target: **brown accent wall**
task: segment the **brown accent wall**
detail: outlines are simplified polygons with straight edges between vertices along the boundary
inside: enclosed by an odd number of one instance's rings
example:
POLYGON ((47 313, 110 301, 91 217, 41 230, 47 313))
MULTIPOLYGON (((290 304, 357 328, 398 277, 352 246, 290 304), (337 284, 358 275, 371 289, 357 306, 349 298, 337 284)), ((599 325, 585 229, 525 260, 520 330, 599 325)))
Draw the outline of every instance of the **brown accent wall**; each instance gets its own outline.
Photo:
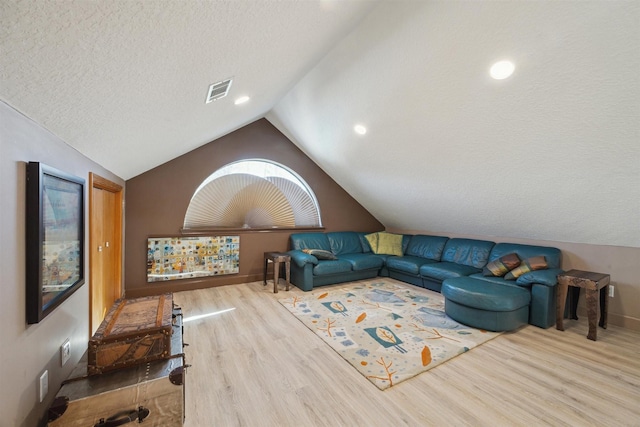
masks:
POLYGON ((258 280, 262 278, 263 256, 264 251, 283 251, 288 249, 288 238, 292 231, 234 231, 226 234, 240 235, 240 274, 193 280, 185 279, 162 283, 146 283, 146 249, 148 236, 179 235, 189 202, 197 187, 210 175, 222 166, 235 161, 256 158, 271 160, 284 165, 295 171, 311 186, 319 203, 324 231, 375 231, 384 229, 383 225, 350 196, 287 138, 265 119, 261 119, 236 131, 127 181, 125 225, 125 296, 132 297, 240 283, 258 280))

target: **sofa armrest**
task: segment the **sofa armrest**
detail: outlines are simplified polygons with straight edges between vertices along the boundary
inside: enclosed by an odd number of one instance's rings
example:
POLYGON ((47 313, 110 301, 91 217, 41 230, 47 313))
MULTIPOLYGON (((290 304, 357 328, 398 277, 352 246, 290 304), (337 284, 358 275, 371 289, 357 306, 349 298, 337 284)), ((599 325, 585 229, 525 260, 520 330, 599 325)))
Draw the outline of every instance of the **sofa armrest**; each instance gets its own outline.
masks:
POLYGON ((298 266, 302 268, 309 263, 314 265, 318 265, 318 260, 315 256, 311 255, 305 253, 300 250, 292 250, 287 252, 291 257, 292 261, 298 266))
POLYGON ((563 272, 563 270, 558 268, 553 269, 539 270, 529 272, 524 274, 517 279, 516 284, 521 285, 525 285, 540 284, 552 287, 557 284, 557 275, 563 272))

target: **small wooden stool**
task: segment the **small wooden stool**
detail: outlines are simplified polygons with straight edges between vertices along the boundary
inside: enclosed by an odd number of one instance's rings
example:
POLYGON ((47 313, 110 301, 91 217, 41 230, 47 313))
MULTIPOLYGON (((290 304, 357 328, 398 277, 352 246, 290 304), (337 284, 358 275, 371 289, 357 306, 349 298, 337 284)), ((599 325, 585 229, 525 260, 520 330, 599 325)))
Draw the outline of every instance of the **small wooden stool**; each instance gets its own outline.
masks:
POLYGON ((597 328, 596 324, 598 307, 597 308, 598 294, 600 292, 600 320, 599 325, 605 329, 607 328, 608 296, 608 288, 610 281, 610 275, 592 272, 577 270, 570 270, 557 276, 559 286, 558 288, 556 314, 556 329, 564 331, 563 321, 566 299, 569 286, 585 288, 587 309, 589 328, 587 338, 595 341, 597 337, 597 328))
POLYGON ((280 263, 284 261, 285 265, 286 289, 289 292, 290 282, 290 262, 291 258, 289 254, 278 252, 264 252, 264 271, 263 286, 266 286, 267 282, 267 267, 269 262, 273 262, 274 266, 274 293, 278 293, 278 286, 280 267, 280 263))

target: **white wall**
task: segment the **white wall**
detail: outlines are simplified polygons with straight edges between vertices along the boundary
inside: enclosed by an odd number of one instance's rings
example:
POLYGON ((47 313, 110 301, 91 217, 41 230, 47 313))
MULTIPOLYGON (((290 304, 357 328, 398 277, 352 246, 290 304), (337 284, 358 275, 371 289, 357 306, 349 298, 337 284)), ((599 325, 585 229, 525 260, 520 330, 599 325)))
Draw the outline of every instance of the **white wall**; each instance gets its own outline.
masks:
MULTIPOLYGON (((89 172, 94 172, 124 186, 124 181, 83 156, 52 134, 4 103, 0 101, 0 187, 1 191, 0 226, 0 257, 2 264, 0 310, 0 369, 3 382, 0 402, 1 426, 18 426, 31 427, 38 424, 58 390, 60 385, 86 350, 89 336, 88 268, 85 268, 85 284, 69 298, 38 324, 27 325, 25 311, 25 187, 26 162, 38 161, 87 180, 89 172), (46 368, 49 372, 49 392, 44 402, 39 404, 38 378, 46 368), (59 347, 68 337, 71 341, 72 358, 61 368, 59 347)), ((85 233, 85 245, 88 245, 88 218, 85 233)), ((88 255, 85 254, 85 266, 88 266, 88 255)), ((85 186, 85 199, 88 200, 88 192, 85 186)))

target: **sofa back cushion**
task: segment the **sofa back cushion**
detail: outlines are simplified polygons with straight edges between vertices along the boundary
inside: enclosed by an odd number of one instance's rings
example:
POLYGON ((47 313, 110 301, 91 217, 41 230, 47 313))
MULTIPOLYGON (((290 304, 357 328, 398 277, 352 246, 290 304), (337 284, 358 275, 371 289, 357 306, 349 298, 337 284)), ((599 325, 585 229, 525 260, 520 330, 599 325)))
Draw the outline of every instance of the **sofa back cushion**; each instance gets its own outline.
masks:
POLYGON ((493 248, 489 256, 489 262, 493 261, 505 255, 512 253, 517 254, 520 259, 523 260, 538 256, 544 256, 547 263, 547 268, 551 269, 556 268, 561 268, 561 252, 559 249, 552 247, 538 246, 510 243, 498 243, 493 248))
POLYGON ((410 241, 413 236, 414 235, 410 235, 404 234, 406 235, 403 235, 402 243, 402 247, 403 253, 405 253, 406 254, 410 241))
POLYGON ((415 256, 432 260, 440 261, 446 242, 449 240, 448 237, 439 236, 415 235, 410 239, 405 252, 406 255, 415 256))
POLYGON ((491 250, 495 244, 494 242, 481 240, 456 238, 452 238, 446 242, 441 259, 441 261, 450 262, 470 266, 477 268, 482 268, 487 264, 491 250))
POLYGON ((360 241, 360 238, 356 232, 345 231, 347 232, 332 232, 326 233, 332 252, 337 255, 349 253, 362 253, 362 245, 360 241))
POLYGON ((319 249, 329 251, 331 251, 331 247, 328 239, 325 233, 295 233, 290 235, 291 250, 314 249, 319 249))

